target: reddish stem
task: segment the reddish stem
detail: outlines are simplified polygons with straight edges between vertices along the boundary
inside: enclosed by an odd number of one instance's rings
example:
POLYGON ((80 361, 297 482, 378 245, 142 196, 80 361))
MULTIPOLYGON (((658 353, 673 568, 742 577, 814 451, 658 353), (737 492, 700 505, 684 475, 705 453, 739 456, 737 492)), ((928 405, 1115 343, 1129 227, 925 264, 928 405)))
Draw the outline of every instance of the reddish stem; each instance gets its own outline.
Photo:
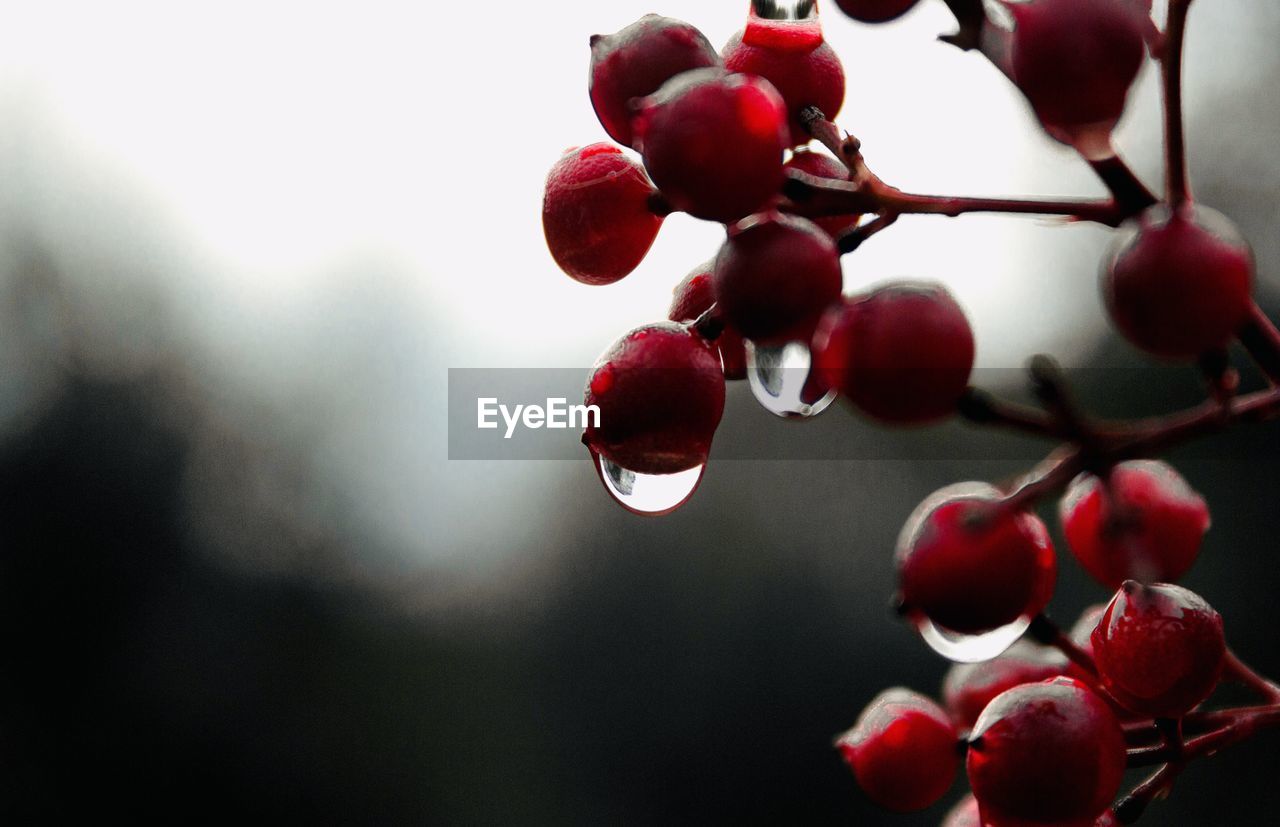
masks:
POLYGON ((1160 54, 1161 74, 1164 98, 1164 118, 1167 202, 1176 209, 1190 201, 1184 124, 1182 82, 1182 67, 1187 16, 1191 0, 1169 0, 1168 16, 1160 54))
POLYGON ((1229 679, 1241 684, 1256 692, 1272 704, 1280 705, 1280 686, 1256 672, 1239 658, 1232 650, 1228 649, 1226 655, 1224 663, 1224 676, 1229 679))

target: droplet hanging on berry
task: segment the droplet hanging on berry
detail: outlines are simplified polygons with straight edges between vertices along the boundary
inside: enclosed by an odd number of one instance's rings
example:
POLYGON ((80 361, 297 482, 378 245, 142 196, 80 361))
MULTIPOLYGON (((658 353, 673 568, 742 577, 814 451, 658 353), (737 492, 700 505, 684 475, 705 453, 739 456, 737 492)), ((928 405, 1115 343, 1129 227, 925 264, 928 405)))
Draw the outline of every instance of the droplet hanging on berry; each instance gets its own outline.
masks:
POLYGON ((837 6, 848 16, 859 21, 869 23, 883 23, 900 17, 916 5, 919 0, 836 0, 837 6))
POLYGON ((625 468, 592 450, 592 458, 601 480, 610 496, 625 509, 641 516, 660 516, 670 513, 686 503, 696 491, 705 471, 705 464, 671 474, 650 474, 638 473, 625 468))
POLYGON ((746 342, 747 376, 753 396, 762 407, 779 417, 806 419, 816 416, 829 408, 837 396, 811 368, 812 361, 809 348, 800 342, 790 342, 780 345, 758 345, 746 342))
POLYGON ((720 58, 705 36, 695 27, 680 20, 649 14, 612 35, 596 35, 591 38, 591 63, 589 81, 590 99, 601 123, 612 139, 632 147, 634 137, 631 122, 634 115, 631 101, 652 94, 670 79, 686 71, 722 65, 720 58))
POLYGON ((663 218, 652 211, 651 201, 656 191, 643 169, 616 147, 603 142, 567 151, 553 167, 546 181, 543 204, 543 227, 549 250, 560 268, 575 280, 592 285, 611 284, 631 273, 645 257, 663 223, 663 218))

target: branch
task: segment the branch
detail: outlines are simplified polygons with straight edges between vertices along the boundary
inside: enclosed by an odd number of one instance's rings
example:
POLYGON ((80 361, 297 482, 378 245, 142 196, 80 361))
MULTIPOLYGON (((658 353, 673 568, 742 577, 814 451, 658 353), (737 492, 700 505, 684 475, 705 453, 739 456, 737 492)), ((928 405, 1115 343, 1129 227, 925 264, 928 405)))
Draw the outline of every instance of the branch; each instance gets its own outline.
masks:
POLYGON ((1161 74, 1164 102, 1164 117, 1166 177, 1166 197, 1170 205, 1175 209, 1189 202, 1191 198, 1189 190, 1182 93, 1182 67, 1187 16, 1191 0, 1169 0, 1168 16, 1160 54, 1161 74))

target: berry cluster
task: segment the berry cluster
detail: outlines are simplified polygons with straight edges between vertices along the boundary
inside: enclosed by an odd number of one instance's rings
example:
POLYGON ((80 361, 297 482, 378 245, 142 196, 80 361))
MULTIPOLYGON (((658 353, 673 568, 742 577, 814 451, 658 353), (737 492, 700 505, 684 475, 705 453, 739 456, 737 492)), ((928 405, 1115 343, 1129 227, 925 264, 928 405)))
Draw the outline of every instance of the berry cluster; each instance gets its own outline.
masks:
MULTIPOLYGON (((959 26, 942 41, 983 54, 1020 90, 1043 130, 1086 160, 1111 193, 1104 201, 971 198, 907 193, 885 183, 866 166, 859 141, 831 123, 844 99, 845 75, 819 24, 816 1, 752 0, 745 27, 719 52, 690 24, 651 14, 615 34, 591 38, 590 99, 607 134, 641 160, 608 143, 572 149, 552 168, 542 213, 548 246, 564 272, 586 285, 612 284, 638 267, 668 214, 678 211, 725 226, 721 250, 678 283, 666 321, 643 325, 610 346, 590 373, 585 397, 602 415, 583 436, 609 494, 636 513, 665 513, 688 501, 702 475, 725 402, 725 381, 747 378, 757 399, 776 414, 802 418, 818 414, 837 396, 873 421, 905 427, 961 415, 976 424, 1010 428, 1063 443, 1045 461, 1007 489, 976 481, 948 487, 928 498, 910 515, 896 548, 900 612, 935 650, 956 662, 943 687, 943 705, 904 688, 881 693, 837 744, 869 798, 894 811, 927 808, 947 793, 963 761, 972 792, 945 819, 949 827, 1085 827, 1133 822, 1193 760, 1280 723, 1280 688, 1251 670, 1226 647, 1222 619, 1201 597, 1173 583, 1191 568, 1210 523, 1208 506, 1171 466, 1150 458, 1183 441, 1235 424, 1280 416, 1280 333, 1251 298, 1255 263, 1249 246, 1226 218, 1194 201, 1189 188, 1181 100, 1182 52, 1189 0, 1169 0, 1163 27, 1152 19, 1151 0, 945 0, 959 26), (1030 371, 1040 408, 1009 403, 970 386, 976 344, 964 311, 943 286, 929 281, 900 281, 845 295, 841 259, 907 214, 957 215, 980 211, 1045 215, 1121 228, 1114 251, 1102 266, 1101 290, 1114 325, 1133 345, 1157 358, 1197 365, 1211 398, 1198 407, 1139 422, 1096 422, 1078 411, 1052 360, 1036 356, 1030 371), (1141 66, 1158 61, 1164 95, 1166 187, 1159 199, 1127 168, 1111 138, 1141 66), (1044 614, 1053 593, 1058 564, 1049 530, 1033 508, 1057 494, 1062 534, 1082 567, 1115 595, 1063 634, 1044 614), (1252 687, 1266 703, 1210 712, 1201 708, 1224 678, 1252 687), (1227 349, 1238 342, 1270 381, 1265 389, 1243 394, 1227 349), (1157 772, 1117 802, 1126 767, 1151 765, 1157 772)), ((906 13, 920 0, 836 0, 841 12, 862 23, 881 23, 906 13)))

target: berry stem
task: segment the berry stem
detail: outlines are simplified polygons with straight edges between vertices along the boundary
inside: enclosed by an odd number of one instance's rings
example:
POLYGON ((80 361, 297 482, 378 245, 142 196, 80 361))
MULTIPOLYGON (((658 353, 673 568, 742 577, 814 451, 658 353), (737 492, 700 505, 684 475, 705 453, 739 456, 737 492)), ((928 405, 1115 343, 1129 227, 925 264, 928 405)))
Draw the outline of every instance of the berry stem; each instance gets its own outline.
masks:
POLYGON ((1126 218, 1137 214, 1158 202, 1157 198, 1137 176, 1123 159, 1114 153, 1106 158, 1089 161, 1090 166, 1112 195, 1116 207, 1126 218))
POLYGON ((943 0, 957 20, 958 31, 953 34, 939 36, 940 40, 966 51, 980 47, 982 31, 986 20, 986 14, 982 0, 943 0))
POLYGON ((1176 209, 1190 202, 1186 152, 1182 84, 1182 69, 1186 22, 1191 0, 1169 0, 1167 20, 1159 58, 1164 98, 1164 127, 1166 147, 1166 197, 1170 206, 1176 209))
POLYGON ((1079 646, 1045 615, 1041 614, 1034 618, 1027 633, 1042 644, 1056 649, 1088 674, 1096 678, 1098 673, 1094 660, 1088 652, 1079 646))
POLYGON ((1251 689, 1259 694, 1272 704, 1280 705, 1280 686, 1258 673, 1240 659, 1232 650, 1228 649, 1225 657, 1224 668, 1224 676, 1251 689))
POLYGON ((971 386, 958 403, 959 414, 974 424, 997 426, 1032 435, 1060 439, 1067 438, 1053 418, 1041 410, 1000 399, 986 391, 971 386))
POLYGON ((871 220, 860 224, 841 235, 837 242, 838 249, 843 254, 852 252, 859 248, 866 240, 895 223, 899 217, 897 213, 884 213, 876 216, 871 220))
POLYGON ((1255 302, 1251 309, 1250 318, 1238 333, 1239 340, 1254 361, 1273 384, 1280 384, 1280 331, 1255 302))

